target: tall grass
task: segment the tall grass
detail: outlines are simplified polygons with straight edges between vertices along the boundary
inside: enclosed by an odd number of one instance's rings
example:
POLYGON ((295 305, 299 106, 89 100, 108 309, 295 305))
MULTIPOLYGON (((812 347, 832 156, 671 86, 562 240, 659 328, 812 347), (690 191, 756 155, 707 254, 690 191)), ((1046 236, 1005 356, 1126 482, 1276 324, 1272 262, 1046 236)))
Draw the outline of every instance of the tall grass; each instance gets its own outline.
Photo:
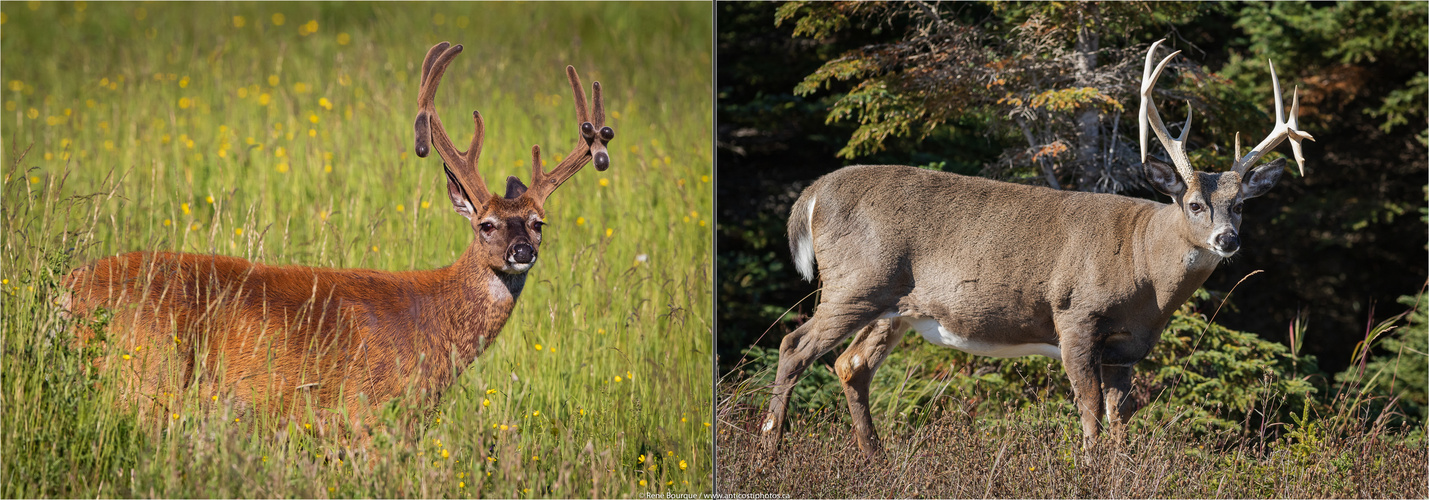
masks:
MULTIPOLYGON (((383 496, 457 497, 630 496, 645 492, 710 491, 711 175, 711 16, 703 4, 27 3, 0 5, 0 91, 3 95, 3 255, 0 259, 0 447, 0 496, 383 496), (449 118, 479 109, 488 127, 480 173, 496 188, 507 174, 529 180, 530 145, 540 144, 551 162, 573 145, 577 135, 564 66, 572 63, 586 82, 601 80, 614 139, 610 171, 582 170, 550 198, 541 259, 501 336, 451 388, 433 414, 393 407, 390 431, 375 438, 370 452, 355 459, 333 452, 344 445, 297 428, 238 421, 226 408, 187 411, 158 423, 137 417, 65 339, 69 326, 52 308, 59 276, 84 261, 127 251, 156 249, 232 255, 266 263, 399 270, 450 265, 473 238, 464 220, 450 211, 439 160, 412 154, 417 79, 424 50, 443 39, 467 47, 444 76, 437 106, 449 118)), ((449 134, 460 144, 473 132, 470 121, 447 118, 449 134)))

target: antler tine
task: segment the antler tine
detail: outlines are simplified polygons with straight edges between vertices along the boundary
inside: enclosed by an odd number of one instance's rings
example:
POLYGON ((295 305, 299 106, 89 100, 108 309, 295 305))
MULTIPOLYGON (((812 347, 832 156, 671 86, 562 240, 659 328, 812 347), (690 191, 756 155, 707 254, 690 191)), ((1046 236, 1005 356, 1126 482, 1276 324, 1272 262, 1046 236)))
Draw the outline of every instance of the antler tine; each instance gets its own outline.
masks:
POLYGON ((435 62, 437 57, 451 45, 444 41, 430 48, 424 59, 423 68, 420 84, 421 87, 425 87, 431 69, 435 62))
POLYGON ((544 200, 561 184, 572 176, 588 162, 594 161, 597 170, 603 171, 609 168, 609 156, 606 146, 608 142, 614 138, 614 130, 604 124, 604 115, 602 89, 599 82, 593 82, 593 112, 594 123, 592 123, 581 81, 574 67, 567 65, 566 72, 573 90, 577 119, 579 123, 579 136, 575 148, 554 168, 548 172, 541 167, 539 157, 539 147, 533 147, 532 184, 527 193, 539 200, 544 200))
POLYGON ((1191 109, 1188 105, 1188 116, 1179 137, 1173 140, 1160 117, 1152 95, 1156 81, 1166 66, 1180 51, 1174 52, 1163 59, 1153 68, 1154 54, 1156 49, 1165 39, 1154 42, 1148 51, 1143 74, 1141 93, 1141 103, 1139 115, 1141 153, 1142 162, 1146 162, 1147 152, 1148 124, 1156 134, 1184 181, 1189 184, 1194 183, 1194 171, 1185 152, 1185 141, 1189 134, 1192 116, 1191 109))
POLYGON ((435 108, 435 97, 441 79, 447 67, 463 49, 463 45, 453 45, 443 42, 430 48, 424 61, 418 102, 419 110, 414 127, 416 134, 415 150, 419 157, 426 157, 429 153, 428 144, 435 145, 440 156, 468 194, 474 196, 473 202, 481 203, 492 196, 476 168, 484 140, 484 122, 479 112, 473 112, 475 130, 467 152, 456 149, 445 130, 435 108))
POLYGON ((1272 78, 1276 114, 1276 123, 1274 128, 1264 140, 1249 152, 1234 163, 1233 170, 1242 175, 1261 158, 1268 152, 1273 149, 1286 139, 1290 140, 1300 174, 1304 175, 1304 160, 1301 141, 1305 139, 1316 141, 1310 134, 1299 129, 1298 122, 1298 84, 1294 90, 1291 109, 1288 118, 1284 112, 1282 95, 1277 76, 1272 61, 1268 61, 1272 78))
POLYGON ((577 115, 577 120, 582 123, 589 122, 586 98, 580 79, 573 66, 568 65, 566 71, 569 82, 572 87, 574 98, 574 103, 577 115))

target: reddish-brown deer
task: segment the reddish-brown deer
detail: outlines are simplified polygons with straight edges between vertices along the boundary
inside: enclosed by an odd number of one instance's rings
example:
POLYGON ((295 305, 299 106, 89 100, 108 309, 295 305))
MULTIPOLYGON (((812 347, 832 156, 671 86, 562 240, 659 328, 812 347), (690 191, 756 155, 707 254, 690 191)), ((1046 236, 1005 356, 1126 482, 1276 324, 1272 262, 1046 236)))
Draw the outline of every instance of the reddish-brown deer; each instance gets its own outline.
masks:
POLYGON ((160 252, 137 252, 106 258, 72 271, 63 282, 70 292, 64 302, 71 315, 84 318, 103 307, 113 318, 103 338, 86 328, 76 328, 80 343, 102 340, 109 348, 96 364, 118 365, 126 398, 137 402, 145 412, 169 414, 186 399, 232 405, 240 410, 301 419, 314 418, 319 426, 373 424, 377 407, 395 398, 407 397, 431 406, 496 337, 512 312, 539 251, 547 196, 590 161, 603 171, 610 165, 606 145, 615 132, 605 125, 600 83, 593 84, 593 113, 589 113, 580 79, 572 66, 565 69, 574 94, 578 133, 575 148, 549 173, 541 167, 538 147, 534 148, 531 187, 510 176, 504 197, 490 192, 476 168, 485 135, 481 115, 474 112, 475 132, 468 152, 455 149, 436 113, 434 100, 442 74, 463 48, 443 42, 431 48, 424 59, 415 127, 417 156, 426 157, 432 144, 445 162, 447 192, 457 213, 468 219, 475 239, 452 266, 434 270, 398 272, 267 265, 231 257, 160 252))
POLYGON ((868 393, 873 375, 906 330, 914 329, 931 343, 981 355, 1000 357, 1040 355, 1061 359, 1072 384, 1086 444, 1091 444, 1102 430, 1103 411, 1118 444, 1137 405, 1130 395, 1132 366, 1148 354, 1173 313, 1203 283, 1221 260, 1236 253, 1243 201, 1266 193, 1279 179, 1286 162, 1282 159, 1250 169, 1267 152, 1288 138, 1304 174, 1300 140, 1312 138, 1297 127, 1298 97, 1287 120, 1275 82, 1277 126, 1262 143, 1223 173, 1195 172, 1184 151, 1190 117, 1177 140, 1171 138, 1151 99, 1155 81, 1175 52, 1152 69, 1157 42, 1148 52, 1141 92, 1142 162, 1153 186, 1174 199, 1171 205, 1116 195, 1061 191, 899 166, 853 166, 828 174, 808 187, 793 206, 787 229, 796 266, 807 279, 813 279, 815 261, 823 283, 821 300, 813 317, 783 339, 768 415, 761 428, 767 461, 776 457, 791 390, 802 372, 819 357, 853 335, 853 342, 835 363, 851 413, 858 446, 871 457, 882 453, 870 416, 868 393), (1174 166, 1145 158, 1148 122, 1168 152, 1174 166))

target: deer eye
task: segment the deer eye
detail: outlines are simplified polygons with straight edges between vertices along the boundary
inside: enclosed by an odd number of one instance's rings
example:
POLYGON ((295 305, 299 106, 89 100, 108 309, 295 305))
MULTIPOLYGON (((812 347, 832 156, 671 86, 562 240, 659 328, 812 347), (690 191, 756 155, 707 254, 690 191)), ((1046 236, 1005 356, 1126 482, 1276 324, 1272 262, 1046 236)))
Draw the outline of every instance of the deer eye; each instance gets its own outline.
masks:
POLYGON ((1232 208, 1233 213, 1238 214, 1238 215, 1242 213, 1243 207, 1243 203, 1236 203, 1232 208))
POLYGON ((539 233, 541 232, 543 227, 548 224, 542 221, 535 221, 532 225, 534 230, 539 233))
POLYGON ((1188 206, 1189 210, 1194 214, 1199 214, 1204 210, 1204 206, 1197 202, 1191 202, 1188 206))
POLYGON ((484 233, 490 233, 496 229, 495 224, 488 222, 483 222, 479 225, 479 229, 484 233))

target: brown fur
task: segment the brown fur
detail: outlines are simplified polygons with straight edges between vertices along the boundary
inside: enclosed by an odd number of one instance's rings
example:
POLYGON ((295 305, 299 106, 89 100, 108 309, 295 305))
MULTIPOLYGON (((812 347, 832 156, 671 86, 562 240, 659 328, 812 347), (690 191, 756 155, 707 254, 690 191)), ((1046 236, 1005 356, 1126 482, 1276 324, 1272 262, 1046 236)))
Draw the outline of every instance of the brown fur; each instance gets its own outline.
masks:
MULTIPOLYGON (((491 294, 492 283, 501 279, 480 260, 475 244, 454 266, 435 270, 396 273, 370 270, 340 270, 295 266, 269 266, 231 257, 155 252, 135 252, 103 259, 74 271, 63 282, 72 291, 70 311, 78 317, 89 317, 98 306, 112 311, 107 337, 111 348, 97 363, 123 363, 119 372, 129 375, 128 393, 143 406, 162 415, 177 411, 178 393, 193 388, 207 401, 211 395, 241 408, 302 417, 310 404, 324 424, 344 412, 354 422, 372 423, 374 406, 408 393, 424 402, 433 402, 498 334, 514 306, 516 294, 491 294)), ((93 342, 94 331, 79 327, 79 342, 93 342)))

